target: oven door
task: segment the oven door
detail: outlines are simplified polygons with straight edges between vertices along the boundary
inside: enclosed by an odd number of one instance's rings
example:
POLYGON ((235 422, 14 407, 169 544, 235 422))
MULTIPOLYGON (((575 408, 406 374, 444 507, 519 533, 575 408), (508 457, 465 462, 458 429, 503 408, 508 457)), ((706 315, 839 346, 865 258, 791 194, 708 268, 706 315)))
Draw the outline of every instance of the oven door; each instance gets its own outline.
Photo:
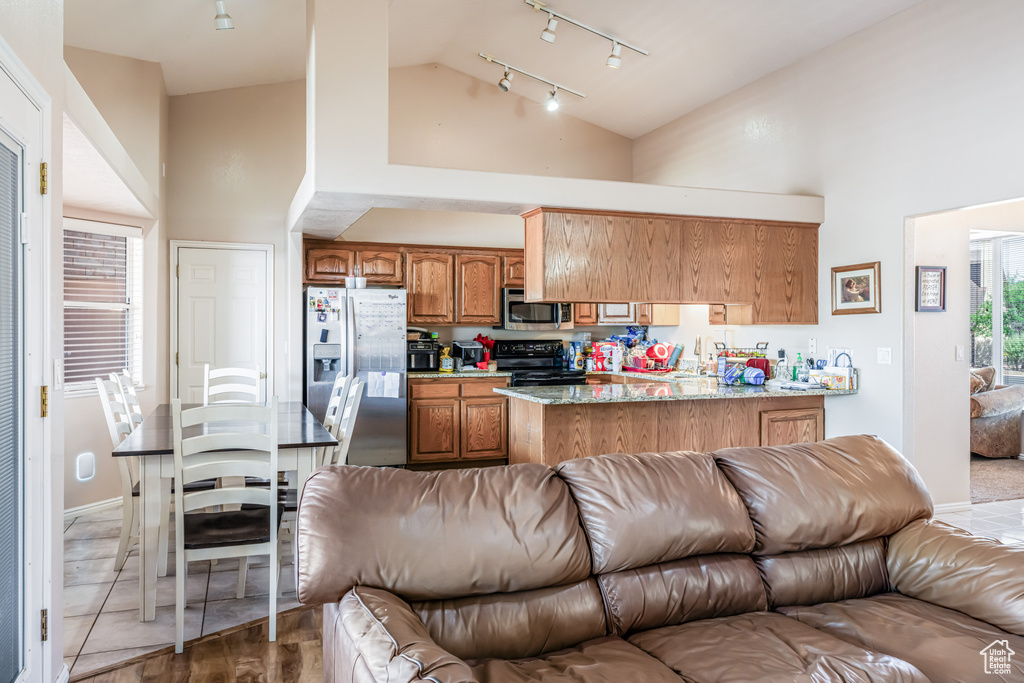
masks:
POLYGON ((507 330, 564 330, 573 329, 572 304, 529 302, 525 301, 524 290, 505 288, 503 292, 502 327, 507 330))

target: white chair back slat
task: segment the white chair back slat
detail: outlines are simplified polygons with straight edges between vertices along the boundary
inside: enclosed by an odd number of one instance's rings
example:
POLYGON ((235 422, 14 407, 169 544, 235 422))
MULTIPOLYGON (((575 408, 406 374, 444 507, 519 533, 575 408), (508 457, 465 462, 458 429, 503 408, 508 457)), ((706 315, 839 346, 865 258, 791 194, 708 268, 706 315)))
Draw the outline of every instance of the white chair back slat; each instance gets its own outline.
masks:
POLYGON ((328 427, 328 421, 335 424, 349 398, 349 391, 354 378, 352 375, 339 375, 336 379, 329 397, 328 406, 325 413, 325 418, 324 425, 328 427))
POLYGON ((133 379, 126 369, 122 374, 110 373, 110 380, 116 384, 120 392, 121 397, 133 429, 143 422, 143 416, 140 402, 136 393, 133 379))
MULTIPOLYGON (((269 462, 265 455, 251 451, 243 451, 242 454, 230 460, 216 460, 194 464, 190 464, 183 467, 183 483, 188 483, 228 477, 257 477, 261 479, 268 479, 277 474, 270 469, 269 462)), ((209 454, 213 457, 223 457, 223 453, 209 454)))
MULTIPOLYGON (((181 411, 181 425, 184 430, 201 424, 210 425, 206 430, 208 433, 237 431, 231 422, 263 422, 268 405, 260 404, 221 404, 197 407, 181 411)), ((251 425, 247 425, 245 432, 251 432, 251 425)))
POLYGON ((350 398, 338 423, 337 430, 333 434, 339 443, 331 449, 330 461, 322 463, 333 465, 346 464, 352 436, 366 382, 360 381, 352 385, 350 392, 350 398))
POLYGON ((260 400, 262 375, 257 365, 255 370, 244 368, 223 368, 211 369, 207 363, 204 367, 204 405, 227 403, 256 403, 260 400))
POLYGON ((258 451, 267 452, 269 448, 267 435, 261 434, 233 431, 224 433, 198 435, 188 438, 183 445, 183 455, 187 456, 202 452, 218 451, 231 449, 236 450, 258 451))
POLYGON ((230 504, 234 505, 245 504, 265 506, 271 506, 270 493, 268 488, 239 486, 241 487, 225 487, 200 491, 187 494, 183 497, 184 512, 220 505, 230 504))

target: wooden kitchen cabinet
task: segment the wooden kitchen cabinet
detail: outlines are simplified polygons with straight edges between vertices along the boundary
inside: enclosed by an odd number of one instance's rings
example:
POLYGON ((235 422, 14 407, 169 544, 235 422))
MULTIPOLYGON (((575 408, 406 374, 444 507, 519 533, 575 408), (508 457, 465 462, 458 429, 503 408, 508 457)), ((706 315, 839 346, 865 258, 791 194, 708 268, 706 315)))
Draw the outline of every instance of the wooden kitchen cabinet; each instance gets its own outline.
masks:
POLYGON ((598 305, 598 322, 602 325, 611 325, 632 324, 636 324, 636 305, 631 303, 604 303, 598 305))
POLYGON ((491 460, 507 458, 509 425, 508 398, 494 393, 493 388, 508 386, 508 378, 477 378, 456 376, 443 378, 409 379, 409 463, 451 463, 466 460, 491 460))
POLYGON ((406 283, 409 291, 408 296, 407 321, 411 323, 419 323, 450 324, 455 322, 454 309, 454 255, 445 253, 407 253, 406 258, 406 283))
POLYGON ((493 398, 466 398, 461 401, 461 457, 465 459, 482 458, 503 458, 508 456, 508 401, 507 397, 497 395, 493 398))
POLYGON ((462 323, 494 325, 501 322, 501 283, 502 271, 501 256, 457 254, 455 263, 456 271, 456 303, 457 309, 455 322, 462 323))
POLYGON ((753 271, 754 288, 752 320, 753 324, 818 324, 818 282, 817 273, 818 251, 818 229, 800 224, 784 226, 757 225, 754 232, 753 271))
POLYGON ((459 437, 461 429, 460 422, 461 418, 460 403, 458 399, 444 398, 434 399, 413 399, 409 401, 409 431, 410 437, 409 460, 415 462, 452 460, 459 458, 460 446, 459 437))
POLYGON ((355 263, 355 252, 350 249, 329 246, 327 247, 314 247, 305 249, 305 281, 311 283, 329 284, 343 287, 344 277, 352 276, 355 263))
POLYGON ((404 282, 403 254, 398 251, 364 250, 357 250, 356 255, 356 260, 361 276, 366 277, 368 284, 373 284, 403 286, 404 282))
POLYGON ((523 288, 525 285, 525 258, 522 256, 503 256, 503 266, 502 287, 511 288, 523 288))
POLYGON ((749 304, 754 300, 754 271, 752 265, 755 226, 749 223, 732 222, 717 220, 688 220, 682 222, 682 258, 680 272, 683 300, 692 303, 725 304, 749 304))
POLYGON ((641 325, 660 326, 678 326, 680 323, 680 310, 678 305, 672 304, 660 304, 636 303, 636 322, 641 325))
POLYGON ((595 326, 599 324, 598 309, 598 304, 590 303, 577 303, 573 305, 574 313, 574 325, 585 326, 595 326))
POLYGON ((798 409, 760 411, 760 446, 779 446, 799 443, 820 441, 824 439, 824 408, 802 408, 798 409))
POLYGON ((713 304, 709 306, 709 324, 714 325, 748 325, 753 324, 753 309, 752 305, 741 305, 713 304))

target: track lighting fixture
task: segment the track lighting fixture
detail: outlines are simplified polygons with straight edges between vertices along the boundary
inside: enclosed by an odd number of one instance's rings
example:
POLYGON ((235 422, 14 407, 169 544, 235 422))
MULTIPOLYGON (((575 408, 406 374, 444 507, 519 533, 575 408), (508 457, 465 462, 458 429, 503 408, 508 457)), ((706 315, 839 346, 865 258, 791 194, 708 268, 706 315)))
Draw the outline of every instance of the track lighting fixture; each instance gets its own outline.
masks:
POLYGON ((557 98, 557 93, 558 89, 556 86, 551 92, 549 97, 546 101, 545 105, 547 110, 551 112, 555 111, 559 108, 560 104, 557 98))
POLYGON ((557 19, 555 19, 553 15, 549 14, 549 19, 547 25, 540 35, 541 39, 552 44, 555 41, 556 37, 555 31, 557 26, 557 19))
POLYGON ((547 13, 549 18, 547 26, 539 37, 546 42, 553 43, 555 39, 555 29, 558 20, 562 20, 612 42, 612 52, 606 63, 608 67, 619 68, 621 64, 621 47, 625 47, 642 55, 649 55, 648 51, 625 42, 620 39, 582 23, 548 7, 539 0, 523 0, 526 4, 538 11, 547 13))
POLYGON ((621 47, 619 43, 613 42, 612 51, 607 60, 606 65, 611 68, 619 68, 621 65, 621 47))
POLYGON ((234 28, 233 20, 226 10, 224 0, 216 0, 215 5, 217 13, 215 17, 215 26, 217 30, 229 30, 234 28))
POLYGON ((498 64, 504 68, 504 75, 498 83, 499 90, 506 91, 510 90, 513 72, 517 72, 523 75, 552 87, 550 95, 544 104, 549 111, 555 111, 561 106, 557 96, 558 91, 564 91, 581 98, 586 98, 584 94, 518 68, 495 58, 491 55, 479 52, 479 56, 488 62, 498 64))

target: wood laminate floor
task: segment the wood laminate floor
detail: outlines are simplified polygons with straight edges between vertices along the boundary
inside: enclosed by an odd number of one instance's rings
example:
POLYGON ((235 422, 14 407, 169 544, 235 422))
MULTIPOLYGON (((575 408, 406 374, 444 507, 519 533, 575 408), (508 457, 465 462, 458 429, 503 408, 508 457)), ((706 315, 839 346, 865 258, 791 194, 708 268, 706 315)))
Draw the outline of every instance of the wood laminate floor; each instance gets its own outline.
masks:
POLYGON ((145 655, 100 673, 71 678, 72 682, 93 683, 316 683, 322 680, 322 608, 298 608, 278 616, 278 637, 274 643, 267 642, 267 619, 201 638, 185 648, 182 654, 174 655, 173 647, 145 655))

